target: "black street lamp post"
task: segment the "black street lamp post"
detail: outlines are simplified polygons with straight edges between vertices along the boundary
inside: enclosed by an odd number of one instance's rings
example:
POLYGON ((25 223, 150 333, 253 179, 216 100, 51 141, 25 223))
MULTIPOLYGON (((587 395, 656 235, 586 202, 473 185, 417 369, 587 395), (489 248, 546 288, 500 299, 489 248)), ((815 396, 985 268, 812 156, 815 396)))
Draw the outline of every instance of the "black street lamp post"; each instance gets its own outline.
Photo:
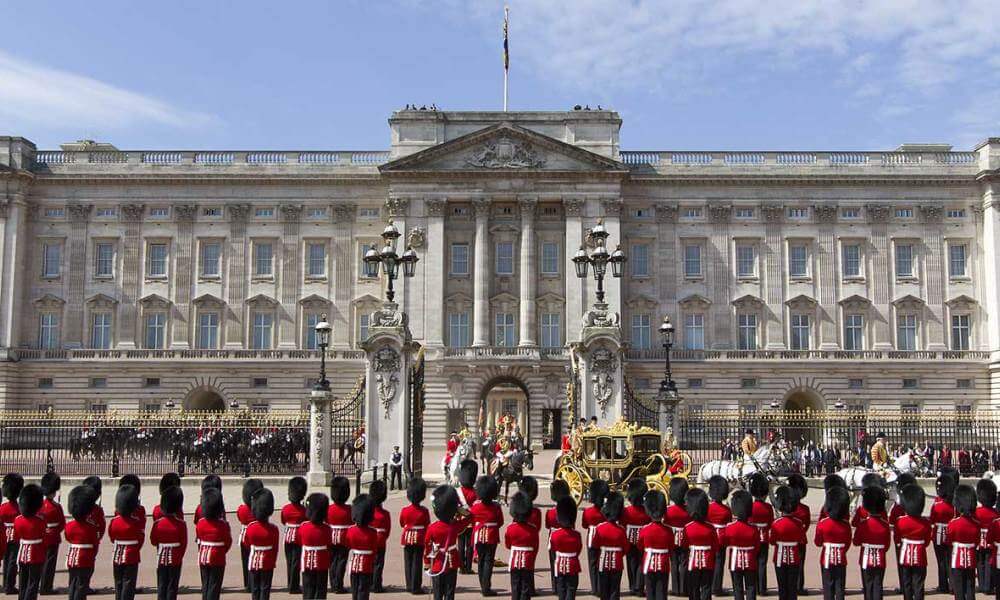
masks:
POLYGON ((672 377, 670 355, 674 341, 674 327, 668 316, 665 316, 659 328, 659 332, 662 336, 665 353, 665 371, 664 378, 660 384, 658 395, 661 413, 660 428, 663 433, 669 432, 673 433, 676 406, 680 400, 676 384, 672 377))
POLYGON ((329 343, 329 339, 332 329, 331 325, 327 320, 327 315, 323 314, 314 328, 316 337, 316 342, 320 352, 320 370, 319 377, 314 386, 314 392, 319 392, 325 395, 330 392, 330 381, 327 379, 325 361, 326 353, 329 343))
POLYGON ((386 295, 387 301, 391 303, 394 299, 393 281, 399 276, 399 265, 402 264, 404 276, 408 278, 413 277, 415 273, 415 265, 419 259, 416 252, 409 246, 400 257, 396 251, 397 240, 402 235, 390 220, 384 229, 381 235, 384 245, 380 251, 372 248, 364 255, 365 272, 368 277, 374 278, 379 275, 380 265, 387 276, 388 284, 386 295))
POLYGON ((619 245, 613 253, 607 251, 607 241, 609 235, 601 220, 590 232, 590 236, 594 241, 597 247, 588 255, 583 245, 579 249, 572 259, 575 265, 577 276, 582 279, 586 279, 589 266, 593 266, 593 274, 597 283, 596 298, 598 305, 604 305, 605 295, 603 283, 609 263, 612 269, 612 275, 616 278, 622 277, 623 266, 627 259, 619 245))

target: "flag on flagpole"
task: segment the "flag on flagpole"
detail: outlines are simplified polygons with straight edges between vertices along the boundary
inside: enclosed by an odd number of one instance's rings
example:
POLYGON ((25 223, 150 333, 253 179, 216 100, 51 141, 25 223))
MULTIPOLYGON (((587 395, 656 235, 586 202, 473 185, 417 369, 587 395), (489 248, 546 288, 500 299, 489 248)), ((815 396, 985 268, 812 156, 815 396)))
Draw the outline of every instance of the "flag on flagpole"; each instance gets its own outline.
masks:
POLYGON ((505 15, 503 29, 503 58, 505 71, 509 70, 509 39, 508 35, 509 19, 509 7, 505 6, 505 15))

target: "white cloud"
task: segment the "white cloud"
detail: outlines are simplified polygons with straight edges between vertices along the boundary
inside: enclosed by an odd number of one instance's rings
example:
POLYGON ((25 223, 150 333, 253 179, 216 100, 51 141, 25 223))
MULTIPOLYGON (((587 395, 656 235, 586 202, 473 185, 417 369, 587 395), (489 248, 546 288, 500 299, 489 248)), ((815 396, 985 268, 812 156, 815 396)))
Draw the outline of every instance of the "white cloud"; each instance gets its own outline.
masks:
POLYGON ((202 113, 180 109, 166 102, 80 75, 34 64, 0 51, 0 115, 18 127, 28 124, 40 124, 55 129, 90 130, 118 130, 137 124, 153 124, 175 128, 189 128, 201 126, 214 121, 215 117, 202 113))

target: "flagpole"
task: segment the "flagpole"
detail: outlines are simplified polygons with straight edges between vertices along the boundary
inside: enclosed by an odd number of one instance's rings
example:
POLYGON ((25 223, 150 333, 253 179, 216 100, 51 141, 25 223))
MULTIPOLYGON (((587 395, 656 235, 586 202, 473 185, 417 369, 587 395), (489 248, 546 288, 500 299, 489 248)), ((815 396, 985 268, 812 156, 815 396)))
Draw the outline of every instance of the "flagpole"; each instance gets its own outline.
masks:
POLYGON ((504 72, 503 95, 503 111, 508 112, 508 82, 509 60, 508 36, 509 22, 509 7, 505 5, 504 9, 505 13, 504 26, 504 72))

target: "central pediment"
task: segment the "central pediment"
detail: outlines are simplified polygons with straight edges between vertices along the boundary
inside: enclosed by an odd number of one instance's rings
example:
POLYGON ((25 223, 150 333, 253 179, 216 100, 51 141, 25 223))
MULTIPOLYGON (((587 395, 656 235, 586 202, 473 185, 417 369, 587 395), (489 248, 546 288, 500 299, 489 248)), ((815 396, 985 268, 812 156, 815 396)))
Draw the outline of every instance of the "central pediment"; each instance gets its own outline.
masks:
POLYGON ((466 172, 481 173, 504 172, 590 172, 627 173, 626 167, 622 163, 527 129, 511 123, 499 123, 387 163, 379 167, 383 174, 426 172, 466 172))

